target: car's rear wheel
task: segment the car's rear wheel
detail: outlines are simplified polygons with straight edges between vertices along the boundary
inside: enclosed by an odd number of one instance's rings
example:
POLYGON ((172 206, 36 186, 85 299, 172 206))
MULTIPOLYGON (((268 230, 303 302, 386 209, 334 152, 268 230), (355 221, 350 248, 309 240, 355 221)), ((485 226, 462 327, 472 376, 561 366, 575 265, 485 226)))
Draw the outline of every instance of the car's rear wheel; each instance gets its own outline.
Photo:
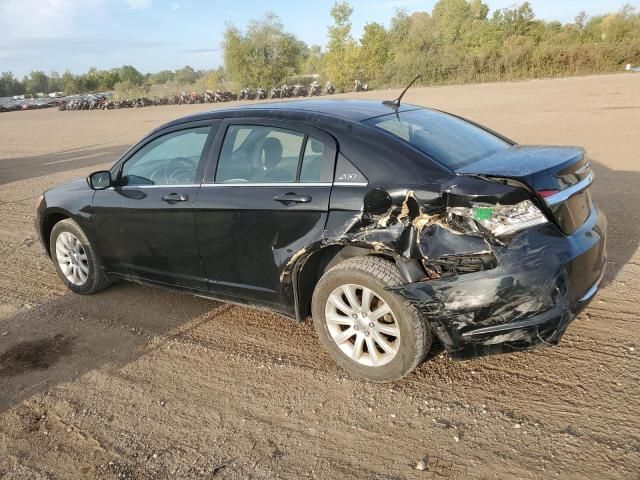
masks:
POLYGON ((53 227, 50 237, 50 251, 57 273, 70 290, 79 294, 92 294, 109 286, 109 281, 100 266, 97 255, 90 241, 77 223, 69 218, 59 222, 53 227))
POLYGON ((351 258, 338 264, 325 273, 316 286, 312 301, 313 322, 321 342, 340 366, 352 373, 372 381, 383 382, 398 380, 410 372, 424 359, 430 348, 432 337, 429 325, 415 307, 401 297, 387 289, 404 283, 395 264, 382 258, 367 256, 351 258))

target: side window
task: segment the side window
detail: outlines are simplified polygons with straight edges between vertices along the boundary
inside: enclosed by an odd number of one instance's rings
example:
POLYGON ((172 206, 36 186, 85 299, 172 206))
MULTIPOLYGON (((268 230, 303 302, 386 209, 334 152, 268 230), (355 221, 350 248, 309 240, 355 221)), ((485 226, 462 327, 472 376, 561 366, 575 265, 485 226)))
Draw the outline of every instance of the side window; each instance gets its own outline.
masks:
POLYGON ((231 125, 226 132, 218 162, 215 183, 259 183, 296 182, 297 170, 304 139, 303 134, 275 127, 263 126, 231 125))
POLYGON ((309 136, 307 140, 303 158, 299 181, 304 183, 321 182, 332 182, 333 171, 335 160, 335 151, 321 142, 309 136))
POLYGON ((198 127, 170 133, 157 138, 150 142, 128 159, 122 168, 121 185, 127 186, 194 184, 197 168, 211 127, 198 127))

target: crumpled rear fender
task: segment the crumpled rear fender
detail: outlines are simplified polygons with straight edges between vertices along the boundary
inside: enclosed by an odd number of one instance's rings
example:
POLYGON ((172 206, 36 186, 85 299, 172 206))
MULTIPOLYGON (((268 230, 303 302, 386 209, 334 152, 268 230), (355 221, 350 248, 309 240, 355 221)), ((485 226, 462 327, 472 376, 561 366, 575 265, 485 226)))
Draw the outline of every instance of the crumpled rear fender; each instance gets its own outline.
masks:
POLYGON ((325 229, 321 238, 295 251, 286 263, 281 273, 281 281, 293 296, 298 320, 302 320, 300 313, 300 273, 311 257, 327 247, 357 247, 368 253, 390 257, 394 260, 408 283, 439 278, 444 274, 451 275, 495 267, 495 259, 491 242, 479 233, 468 234, 451 224, 446 214, 447 206, 468 200, 465 194, 472 191, 474 197, 487 201, 513 200, 529 194, 517 188, 468 177, 456 178, 456 183, 439 186, 440 193, 434 192, 432 186, 428 188, 372 188, 365 194, 360 211, 334 210, 329 212, 325 229))

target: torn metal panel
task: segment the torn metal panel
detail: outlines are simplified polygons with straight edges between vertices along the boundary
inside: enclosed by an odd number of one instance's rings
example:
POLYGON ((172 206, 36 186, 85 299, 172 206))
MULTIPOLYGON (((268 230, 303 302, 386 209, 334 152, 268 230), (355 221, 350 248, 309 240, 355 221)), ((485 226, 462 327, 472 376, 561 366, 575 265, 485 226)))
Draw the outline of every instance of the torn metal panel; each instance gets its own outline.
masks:
MULTIPOLYGON (((406 284, 393 290, 414 304, 424 315, 451 356, 462 358, 493 352, 522 349, 536 345, 556 343, 583 303, 578 300, 595 282, 605 264, 594 259, 605 258, 602 249, 606 219, 595 212, 570 241, 550 222, 542 222, 524 230, 497 236, 483 226, 487 223, 483 217, 471 217, 473 209, 510 210, 532 198, 529 191, 518 186, 470 177, 458 177, 455 184, 444 185, 440 195, 415 189, 372 190, 367 194, 361 212, 338 211, 330 213, 322 240, 293 255, 288 269, 295 273, 312 254, 329 245, 355 246, 394 257, 407 279, 406 284), (582 269, 585 264, 598 264, 587 276, 582 269)), ((528 207, 524 205, 518 210, 526 213, 528 207)))
POLYGON ((492 246, 497 262, 494 269, 407 284, 394 290, 413 303, 427 317, 447 351, 454 357, 463 358, 489 353, 517 350, 534 346, 557 343, 573 318, 591 299, 589 293, 598 283, 603 271, 606 257, 604 253, 605 217, 595 211, 571 240, 562 235, 552 223, 530 229, 513 237, 508 245, 500 247, 492 246), (590 266, 587 272, 584 268, 585 264, 590 266))
MULTIPOLYGON (((442 193, 436 194, 432 190, 397 188, 390 189, 374 188, 366 192, 361 211, 330 211, 322 238, 310 245, 305 245, 291 254, 281 273, 281 279, 291 278, 294 270, 304 264, 305 258, 328 246, 334 245, 359 247, 394 257, 397 263, 400 259, 413 259, 423 265, 423 278, 434 278, 443 274, 454 274, 493 268, 496 264, 491 245, 485 235, 462 224, 458 217, 447 214, 450 193, 455 190, 459 198, 470 183, 483 185, 488 183, 474 179, 462 179, 460 185, 442 185, 442 193)), ((483 191, 483 198, 497 201, 516 189, 509 186, 489 184, 483 191)), ((414 279, 416 271, 412 269, 414 279)))
MULTIPOLYGON (((360 211, 346 210, 336 210, 329 213, 322 238, 309 244, 302 244, 294 250, 287 246, 289 254, 280 276, 286 287, 297 291, 297 276, 308 260, 316 253, 328 247, 357 247, 373 253, 393 257, 405 279, 411 282, 447 275, 458 274, 492 268, 496 263, 490 245, 479 231, 470 229, 460 224, 457 218, 447 214, 447 195, 454 185, 442 185, 440 195, 431 190, 399 188, 388 189, 372 188, 364 196, 360 211), (450 235, 455 237, 455 241, 449 240, 450 235)), ((506 188, 499 184, 496 189, 502 191, 506 188)), ((471 178, 472 183, 481 182, 471 178)), ((514 187, 505 187, 510 191, 514 187)))
POLYGON ((480 235, 461 234, 453 231, 445 223, 439 222, 428 225, 423 231, 419 241, 421 253, 428 259, 458 255, 465 256, 467 255, 491 253, 491 247, 485 238, 480 235))

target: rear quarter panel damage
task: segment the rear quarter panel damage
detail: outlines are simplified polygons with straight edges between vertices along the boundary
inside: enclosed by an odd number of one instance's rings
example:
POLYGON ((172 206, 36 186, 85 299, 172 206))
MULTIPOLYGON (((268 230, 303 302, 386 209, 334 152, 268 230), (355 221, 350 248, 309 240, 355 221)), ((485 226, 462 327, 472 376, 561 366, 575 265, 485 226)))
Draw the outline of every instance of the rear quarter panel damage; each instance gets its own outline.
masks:
MULTIPOLYGON (((394 258, 407 283, 393 290, 420 309, 447 351, 458 359, 489 353, 516 350, 533 346, 557 343, 579 307, 578 298, 589 286, 580 281, 583 257, 604 258, 602 241, 607 220, 596 212, 569 240, 552 222, 522 231, 507 239, 496 239, 486 232, 471 231, 460 223, 460 219, 447 213, 447 207, 466 206, 473 204, 514 204, 533 197, 528 190, 519 186, 460 175, 447 184, 406 187, 382 186, 368 189, 359 210, 331 210, 322 238, 293 255, 283 270, 283 279, 288 277, 293 294, 297 295, 296 285, 306 262, 327 247, 355 246, 366 253, 394 258)), ((598 264, 592 268, 601 269, 604 265, 598 264)))

